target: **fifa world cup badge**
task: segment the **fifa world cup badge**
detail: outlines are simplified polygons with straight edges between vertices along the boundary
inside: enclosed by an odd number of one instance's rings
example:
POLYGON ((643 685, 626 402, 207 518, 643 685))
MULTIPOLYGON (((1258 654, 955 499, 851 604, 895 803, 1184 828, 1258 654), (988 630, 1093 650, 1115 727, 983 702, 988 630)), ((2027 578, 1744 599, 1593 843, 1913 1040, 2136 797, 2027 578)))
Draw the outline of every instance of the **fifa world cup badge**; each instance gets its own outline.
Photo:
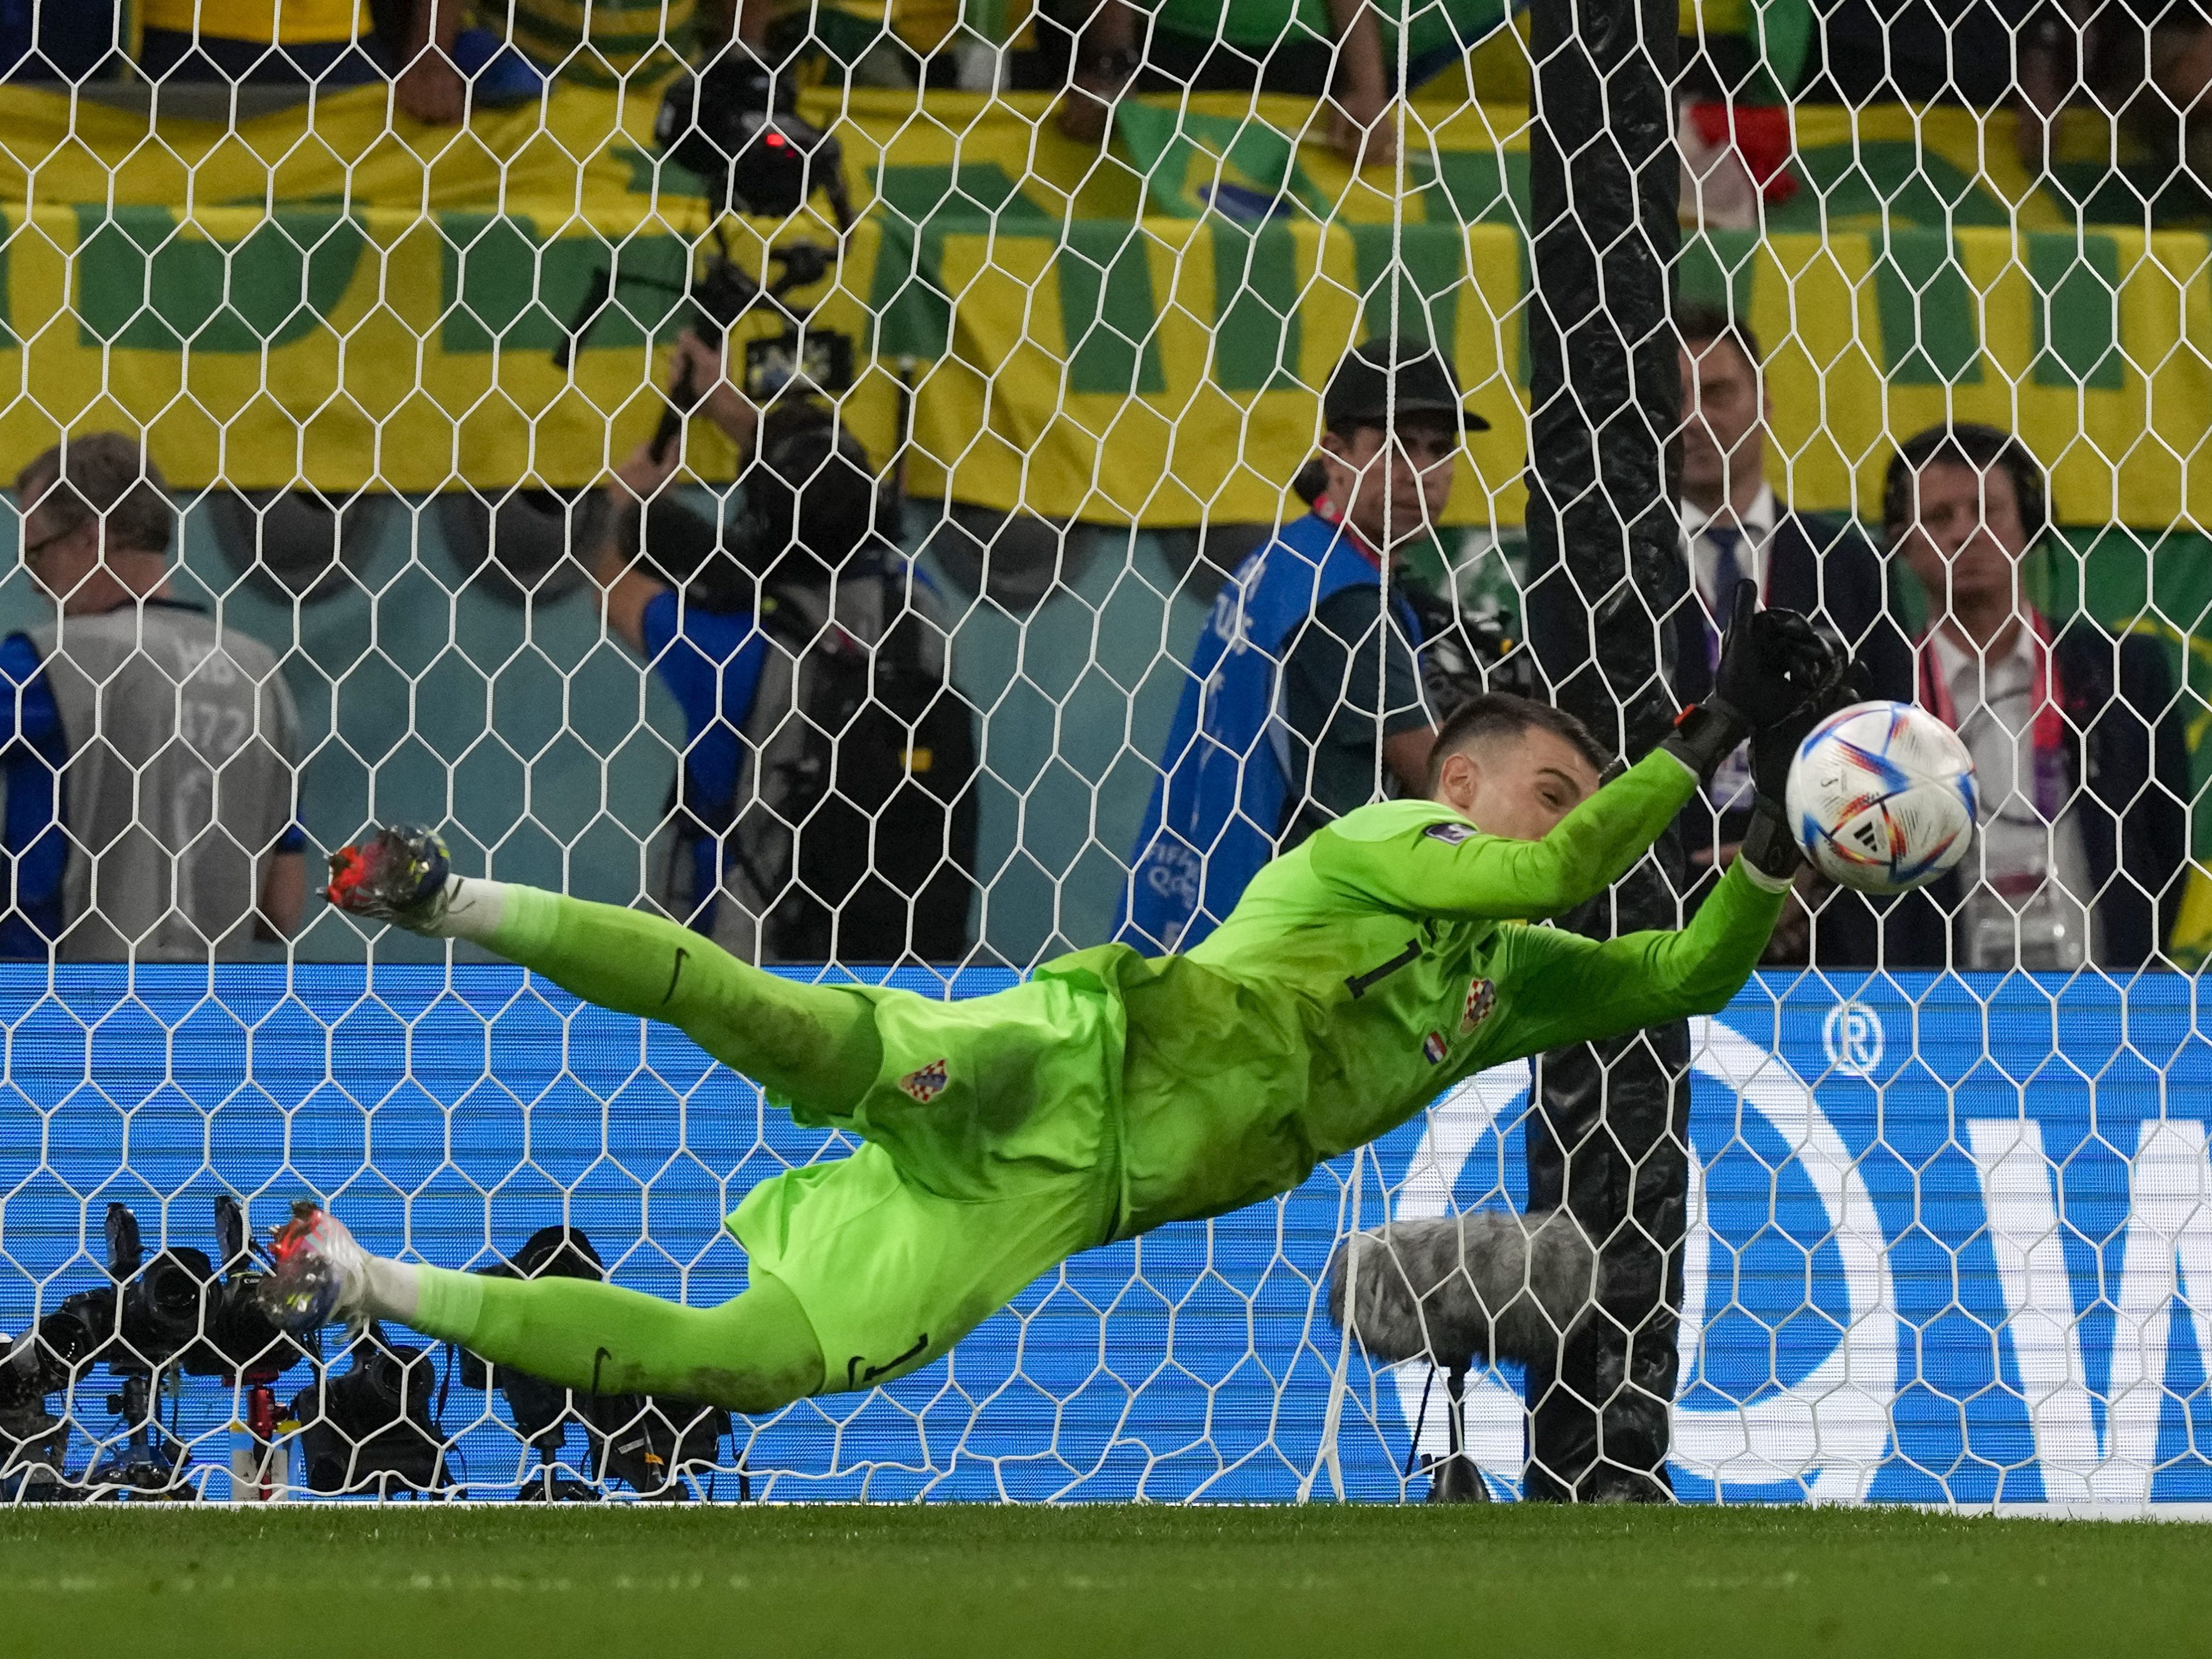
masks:
POLYGON ((904 1076, 900 1081, 899 1087, 918 1103, 927 1103, 945 1088, 948 1079, 948 1061, 939 1058, 904 1076))
POLYGON ((1462 1035, 1471 1032, 1486 1018, 1494 1007, 1498 993, 1494 982, 1487 978, 1477 977, 1472 981, 1465 1001, 1460 1029, 1462 1035))

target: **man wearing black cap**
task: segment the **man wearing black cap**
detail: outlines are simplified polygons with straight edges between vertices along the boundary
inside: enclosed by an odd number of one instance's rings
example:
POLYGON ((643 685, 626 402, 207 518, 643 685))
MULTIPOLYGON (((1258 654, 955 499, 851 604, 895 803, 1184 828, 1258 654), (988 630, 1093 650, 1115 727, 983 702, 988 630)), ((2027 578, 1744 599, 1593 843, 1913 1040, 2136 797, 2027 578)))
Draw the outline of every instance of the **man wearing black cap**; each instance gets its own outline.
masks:
POLYGON ((1424 793, 1436 716, 1423 697, 1418 661, 1420 625, 1388 574, 1407 545, 1431 531, 1448 505, 1462 434, 1488 424, 1467 409, 1451 368, 1427 340, 1376 338, 1347 354, 1330 377, 1322 401, 1323 425, 1312 512, 1290 523, 1247 559, 1224 588, 1199 642, 1138 842, 1120 936, 1148 950, 1188 949, 1218 925, 1262 863, 1331 821, 1389 793, 1424 793))

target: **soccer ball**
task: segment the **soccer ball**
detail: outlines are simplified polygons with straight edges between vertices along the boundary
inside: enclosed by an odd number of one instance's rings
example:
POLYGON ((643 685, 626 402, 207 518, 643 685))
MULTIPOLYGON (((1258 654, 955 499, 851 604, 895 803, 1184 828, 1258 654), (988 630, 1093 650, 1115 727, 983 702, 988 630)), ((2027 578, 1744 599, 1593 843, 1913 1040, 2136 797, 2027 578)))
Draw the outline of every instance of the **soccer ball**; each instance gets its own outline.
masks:
POLYGON ((1897 894, 1923 886, 1959 863, 1972 847, 1978 815, 1978 793, 1972 758, 1958 737, 1937 718, 1910 704, 1878 701, 1853 705, 1826 719, 1803 740, 1786 781, 1785 806, 1800 842, 1816 870, 1843 886, 1875 895, 1897 894))

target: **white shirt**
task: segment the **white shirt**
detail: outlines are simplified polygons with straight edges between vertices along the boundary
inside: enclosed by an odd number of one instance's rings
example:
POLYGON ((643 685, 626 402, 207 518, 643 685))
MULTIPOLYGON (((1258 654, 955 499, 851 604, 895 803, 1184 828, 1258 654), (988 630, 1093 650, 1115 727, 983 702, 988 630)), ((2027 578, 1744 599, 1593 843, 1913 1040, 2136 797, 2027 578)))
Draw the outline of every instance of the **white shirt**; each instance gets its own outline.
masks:
MULTIPOLYGON (((2037 638, 2032 627, 2016 626, 2004 654, 1987 659, 1945 628, 1931 632, 1937 667, 1952 696, 1960 737, 1974 759, 1980 805, 1979 879, 1969 878, 1966 912, 1970 925, 1978 908, 1991 912, 1997 902, 2017 913, 2039 898, 2047 901, 2081 941, 2093 940, 2088 905, 2094 896, 2079 817, 2067 801, 2054 825, 2036 806, 2033 736, 2037 638)), ((2000 947, 1996 960, 1969 960, 1965 965, 1990 968, 2009 966, 2000 947)))

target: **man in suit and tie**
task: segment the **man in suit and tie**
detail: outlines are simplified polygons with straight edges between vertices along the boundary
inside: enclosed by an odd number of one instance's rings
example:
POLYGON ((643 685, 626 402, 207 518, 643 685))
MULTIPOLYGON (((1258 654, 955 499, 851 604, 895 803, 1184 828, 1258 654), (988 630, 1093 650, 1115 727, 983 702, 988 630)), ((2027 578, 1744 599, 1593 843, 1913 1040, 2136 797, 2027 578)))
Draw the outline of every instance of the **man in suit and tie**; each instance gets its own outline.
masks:
POLYGON ((1929 595, 1929 625, 1918 647, 1917 682, 1921 705, 1955 730, 1975 759, 1981 817, 1978 843, 1963 865, 1898 904, 1887 924, 1888 965, 2065 973, 2094 965, 2116 973, 2164 965, 2189 859, 2188 811, 2194 795, 2186 732, 2191 703, 2177 696, 2173 659, 2165 641, 2147 628, 2110 633, 2089 614, 2046 616, 2029 592, 2024 568, 2051 528, 2047 477, 2038 459, 2015 434, 1982 424, 1957 422, 1933 426, 1901 444, 1885 476, 1884 524, 1891 546, 1929 595))
MULTIPOLYGON (((1764 384, 1759 342, 1747 324, 1718 306, 1684 302, 1674 311, 1683 387, 1680 517, 1692 596, 1675 613, 1674 695, 1686 705, 1707 696, 1733 590, 1744 579, 1758 583, 1765 605, 1799 611, 1841 641, 1859 663, 1869 696, 1912 700, 1914 654, 1906 635, 1891 616, 1885 562, 1848 516, 1797 514, 1779 500, 1765 476, 1766 428, 1772 405, 1764 384)), ((1862 896, 1821 886, 1808 873, 1774 937, 1767 961, 1833 966, 1872 965, 1879 955, 1875 914, 1862 896)), ((1753 797, 1746 760, 1741 754, 1716 775, 1703 801, 1689 807, 1684 838, 1695 868, 1723 869, 1741 836, 1753 797)))

